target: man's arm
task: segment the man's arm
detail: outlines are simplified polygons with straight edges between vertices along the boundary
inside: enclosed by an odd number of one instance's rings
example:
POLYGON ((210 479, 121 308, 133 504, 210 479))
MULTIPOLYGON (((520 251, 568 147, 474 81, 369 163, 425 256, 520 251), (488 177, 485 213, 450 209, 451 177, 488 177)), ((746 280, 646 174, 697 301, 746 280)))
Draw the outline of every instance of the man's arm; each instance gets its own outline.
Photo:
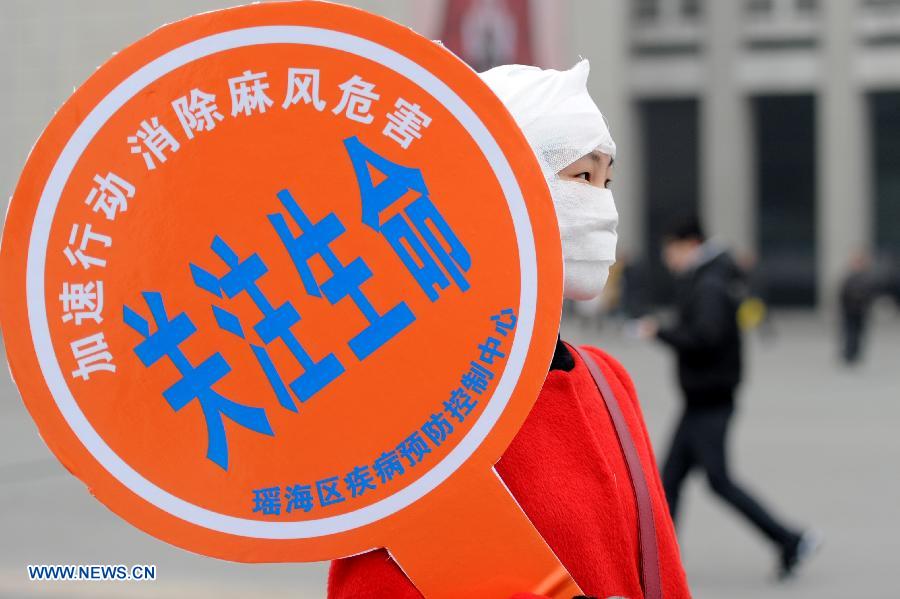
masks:
POLYGON ((696 294, 696 298, 689 307, 689 318, 671 327, 660 328, 657 332, 657 338, 678 350, 685 351, 717 348, 733 323, 731 321, 735 316, 731 300, 726 287, 718 281, 700 282, 696 294))

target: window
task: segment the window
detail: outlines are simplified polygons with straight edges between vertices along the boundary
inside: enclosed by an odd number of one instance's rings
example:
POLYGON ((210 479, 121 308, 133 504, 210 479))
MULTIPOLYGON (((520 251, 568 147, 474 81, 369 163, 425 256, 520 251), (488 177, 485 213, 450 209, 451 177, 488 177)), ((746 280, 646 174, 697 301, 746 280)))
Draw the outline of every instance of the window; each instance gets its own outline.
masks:
POLYGON ((661 98, 640 101, 638 105, 642 143, 642 161, 644 187, 646 244, 644 248, 647 283, 645 292, 651 296, 643 299, 655 303, 670 303, 675 295, 675 284, 661 260, 661 237, 673 227, 698 214, 700 210, 699 115, 699 101, 694 98, 661 98))
POLYGON ((755 129, 757 246, 759 257, 759 273, 763 280, 768 301, 774 305, 814 305, 817 299, 816 276, 817 269, 816 204, 816 172, 815 97, 810 94, 797 95, 759 96, 752 99, 755 129))
POLYGON ((658 0, 636 0, 633 4, 634 16, 636 21, 643 22, 652 21, 657 19, 659 15, 659 4, 658 0))
POLYGON ((879 9, 896 10, 900 9, 900 0, 865 0, 864 4, 865 8, 875 9, 879 9))
POLYGON ((875 237, 875 245, 879 252, 900 260, 900 229, 897 225, 900 220, 900 91, 880 91, 868 95, 873 162, 873 225, 875 237))
POLYGON ((757 16, 763 16, 772 12, 773 6, 772 0, 745 0, 745 11, 749 14, 757 16))
POLYGON ((681 5, 681 11, 683 16, 690 19, 695 19, 703 15, 703 0, 682 0, 681 5))

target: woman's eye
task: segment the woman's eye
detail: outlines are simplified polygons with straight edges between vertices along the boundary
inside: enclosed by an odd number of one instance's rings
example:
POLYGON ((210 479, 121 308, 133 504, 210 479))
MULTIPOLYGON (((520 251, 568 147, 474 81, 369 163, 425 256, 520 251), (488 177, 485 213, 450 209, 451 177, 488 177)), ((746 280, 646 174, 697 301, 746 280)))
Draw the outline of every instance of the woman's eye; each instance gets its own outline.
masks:
POLYGON ((589 172, 582 172, 578 174, 577 173, 576 178, 580 178, 588 182, 590 182, 591 178, 591 176, 589 172))

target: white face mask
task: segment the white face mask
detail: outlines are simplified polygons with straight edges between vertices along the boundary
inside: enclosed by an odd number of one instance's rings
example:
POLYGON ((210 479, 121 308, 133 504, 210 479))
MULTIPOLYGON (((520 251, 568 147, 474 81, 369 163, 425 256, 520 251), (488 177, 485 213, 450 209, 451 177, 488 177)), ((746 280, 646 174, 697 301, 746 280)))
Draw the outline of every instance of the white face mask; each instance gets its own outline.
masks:
POLYGON ((603 289, 608 278, 610 268, 615 261, 618 215, 611 191, 585 183, 561 180, 557 177, 550 180, 549 185, 558 220, 561 237, 564 263, 564 297, 573 300, 587 300, 597 297, 603 289))

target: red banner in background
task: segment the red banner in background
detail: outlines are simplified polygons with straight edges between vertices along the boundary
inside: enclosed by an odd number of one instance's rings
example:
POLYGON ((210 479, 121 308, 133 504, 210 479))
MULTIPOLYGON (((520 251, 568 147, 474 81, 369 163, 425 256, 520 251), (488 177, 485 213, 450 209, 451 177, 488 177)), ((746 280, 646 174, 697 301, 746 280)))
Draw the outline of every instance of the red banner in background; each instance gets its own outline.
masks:
POLYGON ((442 27, 441 41, 452 51, 479 72, 501 64, 534 64, 534 54, 532 46, 531 15, 529 0, 448 0, 442 27))

